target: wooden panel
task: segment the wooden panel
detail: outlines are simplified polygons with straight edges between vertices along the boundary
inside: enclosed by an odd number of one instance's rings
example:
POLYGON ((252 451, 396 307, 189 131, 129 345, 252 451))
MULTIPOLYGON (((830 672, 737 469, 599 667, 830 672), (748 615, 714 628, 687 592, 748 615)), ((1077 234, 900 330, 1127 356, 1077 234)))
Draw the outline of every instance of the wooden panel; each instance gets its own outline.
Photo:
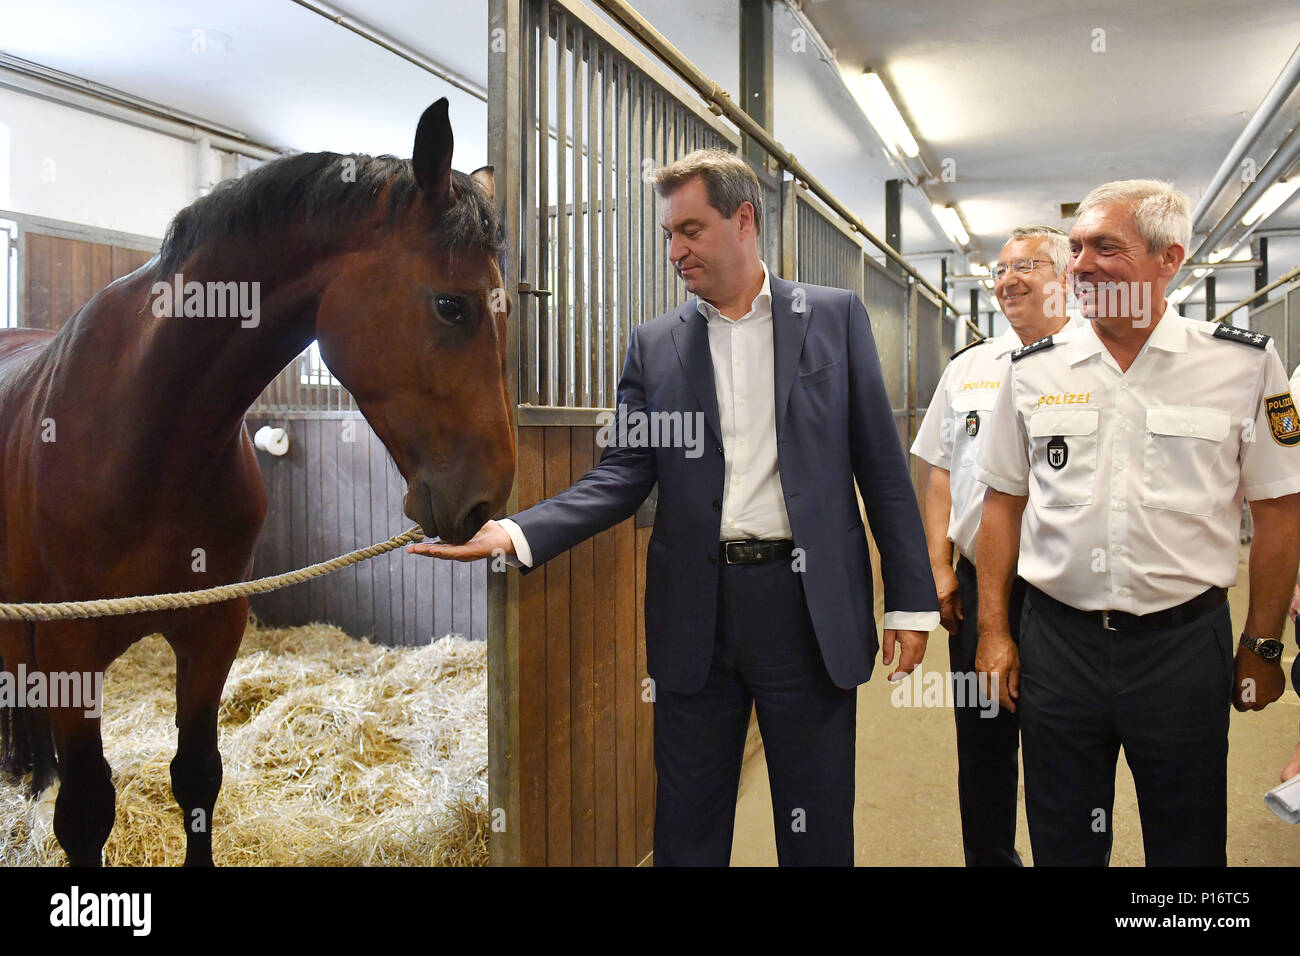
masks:
POLYGON ((618 865, 617 831, 618 813, 616 784, 617 774, 617 752, 615 692, 616 655, 615 598, 619 570, 616 563, 616 532, 612 529, 599 534, 593 541, 595 574, 593 592, 594 678, 592 723, 595 758, 594 798, 595 820, 595 864, 605 866, 618 865))
MULTIPOLYGON (((573 826, 573 865, 591 866, 595 864, 595 805, 594 694, 594 617, 593 610, 595 562, 593 541, 589 539, 571 548, 570 600, 571 678, 572 804, 573 826)), ((585 428, 572 428, 571 433, 571 467, 574 481, 589 469, 593 460, 594 432, 585 428)))
MULTIPOLYGON (((572 799, 570 732, 571 703, 570 696, 571 671, 569 597, 570 553, 564 553, 552 559, 545 567, 546 587, 547 732, 547 865, 570 865, 574 860, 572 849, 572 799)), ((544 445, 544 497, 550 497, 570 486, 570 444, 568 427, 545 428, 544 445)))
POLYGON ((52 258, 53 254, 52 244, 55 240, 49 237, 29 232, 25 238, 26 272, 26 305, 27 315, 22 319, 25 325, 35 328, 50 328, 52 258))
MULTIPOLYGON (((645 859, 652 851, 655 798, 655 786, 653 748, 653 702, 649 705, 642 703, 636 710, 636 841, 638 862, 645 859)), ((653 684, 649 682, 645 652, 644 600, 645 588, 645 566, 652 526, 636 529, 637 567, 636 572, 636 670, 639 687, 649 687, 653 699, 653 684)), ((645 700, 642 694, 637 700, 645 700)))
MULTIPOLYGON (((518 581, 518 753, 513 767, 519 778, 521 831, 518 863, 529 865, 636 865, 651 849, 654 799, 652 705, 642 683, 645 676, 642 602, 644 562, 650 527, 638 532, 631 518, 562 554, 518 581)), ((521 510, 567 488, 597 461, 596 429, 589 426, 547 425, 519 429, 517 483, 521 510)))
POLYGON ((150 253, 103 244, 28 231, 24 235, 24 271, 26 315, 18 317, 21 324, 30 327, 58 329, 100 290, 114 280, 133 271, 152 257, 150 253))
MULTIPOLYGON (((399 512, 405 485, 377 438, 361 418, 262 417, 249 415, 250 432, 269 422, 290 430, 290 451, 280 459, 259 451, 258 455, 268 496, 268 514, 255 557, 255 574, 264 575, 300 567, 383 540, 410 524, 399 512)), ((434 602, 470 607, 474 591, 485 597, 487 562, 462 565, 458 579, 447 578, 447 592, 434 593, 433 566, 441 563, 409 556, 399 550, 301 585, 257 597, 252 604, 257 616, 271 625, 292 626, 324 619, 356 637, 369 637, 386 644, 419 644, 441 636, 430 629, 434 602)), ((468 620, 464 637, 485 640, 486 613, 468 620)))
MULTIPOLYGON (((549 564, 546 569, 520 576, 518 583, 518 721, 519 753, 514 767, 519 779, 520 820, 519 863, 523 865, 545 865, 547 861, 548 782, 547 761, 547 599, 546 584, 550 569, 549 564)), ((519 429, 517 474, 519 507, 525 509, 542 500, 544 488, 544 430, 536 428, 519 429)))
POLYGON ((621 865, 634 865, 639 862, 636 852, 636 714, 640 704, 636 655, 636 587, 637 573, 636 534, 633 520, 621 522, 615 530, 615 569, 616 583, 614 607, 614 678, 616 683, 614 724, 616 781, 615 786, 618 816, 617 837, 617 862, 621 865))

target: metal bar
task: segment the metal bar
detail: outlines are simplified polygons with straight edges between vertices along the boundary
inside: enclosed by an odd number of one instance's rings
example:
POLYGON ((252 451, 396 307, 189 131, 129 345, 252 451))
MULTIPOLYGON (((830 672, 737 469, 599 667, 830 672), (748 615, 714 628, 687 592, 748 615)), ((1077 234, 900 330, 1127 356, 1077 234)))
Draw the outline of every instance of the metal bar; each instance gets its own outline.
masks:
POLYGON ((613 252, 617 237, 614 200, 615 186, 614 171, 616 161, 614 135, 617 68, 616 57, 607 51, 601 76, 603 105, 601 148, 603 179, 601 202, 602 208, 602 308, 601 319, 604 347, 601 358, 599 402, 603 405, 610 405, 614 389, 609 379, 616 364, 615 349, 615 296, 614 292, 615 270, 620 265, 613 252))
POLYGON ((608 423, 611 409, 605 408, 574 406, 541 406, 519 405, 516 410, 516 424, 520 427, 555 426, 597 426, 608 423))
MULTIPOLYGON (((520 151, 523 193, 521 197, 517 233, 519 238, 517 274, 521 284, 515 288, 521 291, 526 286, 530 291, 544 288, 545 278, 539 261, 535 259, 538 246, 539 214, 537 204, 537 169, 541 151, 549 137, 549 129, 538 124, 538 91, 537 72, 539 36, 544 36, 545 24, 544 13, 539 27, 536 7, 529 6, 521 26, 522 34, 520 75, 522 79, 520 122, 520 151)), ((519 401, 536 403, 540 401, 537 363, 541 296, 517 294, 516 322, 520 331, 520 347, 518 355, 519 401)))
POLYGON ((601 355, 600 341, 601 285, 600 279, 601 231, 601 219, 598 203, 604 197, 599 197, 600 176, 598 147, 599 141, 598 121, 600 112, 599 78, 601 54, 595 39, 590 42, 587 58, 587 193, 588 197, 586 223, 587 228, 588 270, 587 323, 584 339, 587 375, 586 405, 597 405, 600 385, 599 366, 601 355))
POLYGON ((568 206, 566 200, 568 188, 568 100, 569 72, 567 63, 568 49, 568 22, 565 13, 557 12, 556 55, 556 134, 557 149, 556 172, 556 221, 557 225, 556 270, 556 377, 552 400, 561 405, 573 405, 572 384, 569 370, 572 336, 570 261, 571 242, 568 206))
POLYGON ((571 24, 582 26, 592 34, 600 36, 603 42, 631 64, 657 86, 665 90, 709 127, 723 140, 734 149, 740 149, 741 137, 719 118, 719 114, 707 106, 696 101, 690 96, 691 88, 682 84, 673 74, 635 43, 627 40, 619 33, 610 30, 607 19, 599 16, 580 0, 552 0, 553 5, 564 10, 571 24))
MULTIPOLYGON (((770 155, 802 182, 853 228, 911 276, 915 281, 942 300, 947 298, 910 264, 896 249, 880 238, 858 217, 850 211, 754 120, 734 103, 723 89, 699 70, 624 0, 593 0, 597 5, 654 52, 697 91, 711 110, 724 115, 746 135, 761 143, 770 155)), ((949 299, 947 305, 956 315, 961 312, 949 299)))
POLYGON ((1255 291, 1212 319, 1215 323, 1224 321, 1234 312, 1249 305, 1275 289, 1295 279, 1300 278, 1300 266, 1297 266, 1267 285, 1255 291))
POLYGON ((572 87, 572 127, 573 149, 571 200, 572 204, 573 268, 573 328, 575 336, 572 345, 573 398, 569 404, 590 405, 587 374, 587 349, 589 342, 587 319, 588 288, 583 268, 586 262, 586 194, 583 161, 585 152, 583 116, 584 112, 584 87, 585 35, 582 26, 575 25, 573 32, 572 87))
MULTIPOLYGON (((554 334, 554 295, 556 288, 556 277, 551 260, 551 239, 552 224, 549 212, 550 166, 551 153, 550 114, 551 77, 550 73, 551 23, 551 5, 543 0, 537 26, 538 34, 538 108, 539 136, 537 196, 535 215, 538 223, 537 272, 538 280, 550 294, 537 297, 537 350, 536 359, 538 383, 537 392, 539 405, 555 401, 554 334)), ((561 140, 557 148, 564 148, 561 140)))

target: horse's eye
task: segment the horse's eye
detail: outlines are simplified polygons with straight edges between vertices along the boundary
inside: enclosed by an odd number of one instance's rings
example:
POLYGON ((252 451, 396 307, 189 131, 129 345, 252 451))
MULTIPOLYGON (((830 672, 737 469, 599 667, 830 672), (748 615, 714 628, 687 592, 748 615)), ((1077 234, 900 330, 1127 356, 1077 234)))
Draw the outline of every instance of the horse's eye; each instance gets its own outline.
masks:
POLYGON ((439 294, 433 297, 433 305, 440 319, 445 322, 452 325, 462 325, 465 320, 465 304, 463 298, 456 296, 439 294))

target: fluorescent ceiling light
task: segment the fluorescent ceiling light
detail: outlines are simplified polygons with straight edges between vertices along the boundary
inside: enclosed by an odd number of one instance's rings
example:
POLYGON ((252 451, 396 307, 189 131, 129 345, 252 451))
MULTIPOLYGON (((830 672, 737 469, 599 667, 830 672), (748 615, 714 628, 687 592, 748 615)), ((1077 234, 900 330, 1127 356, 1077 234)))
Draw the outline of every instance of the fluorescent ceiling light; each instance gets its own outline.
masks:
POLYGON ((1208 261, 1212 263, 1217 263, 1225 260, 1233 251, 1233 247, 1224 247, 1208 254, 1208 261))
POLYGON ((911 159, 919 155, 919 146, 880 78, 875 72, 866 71, 857 75, 849 76, 846 81, 851 92, 871 124, 886 143, 911 159))
POLYGON ((1259 220, 1266 219, 1290 199, 1292 195, 1300 185, 1300 177, 1296 177, 1293 181, 1280 181, 1270 186, 1245 214, 1240 224, 1249 226, 1259 220))
POLYGON ((991 274, 988 266, 977 263, 971 263, 970 268, 973 275, 989 276, 991 274))
POLYGON ((963 247, 969 244, 969 236, 955 207, 932 204, 932 211, 943 230, 950 239, 963 247))
POLYGON ((1198 268, 1193 270, 1193 276, 1196 278, 1200 278, 1205 276, 1210 270, 1207 268, 1198 268))
POLYGON ((1183 285, 1177 289, 1167 297, 1169 303, 1173 305, 1178 305, 1190 294, 1191 288, 1189 285, 1183 285))

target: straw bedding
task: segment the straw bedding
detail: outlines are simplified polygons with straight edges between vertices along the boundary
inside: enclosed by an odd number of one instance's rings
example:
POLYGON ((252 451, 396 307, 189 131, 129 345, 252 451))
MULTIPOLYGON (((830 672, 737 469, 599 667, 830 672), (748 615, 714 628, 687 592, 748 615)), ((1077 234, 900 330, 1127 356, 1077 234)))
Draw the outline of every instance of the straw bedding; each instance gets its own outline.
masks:
MULTIPOLYGON (((489 822, 487 776, 486 646, 451 635, 424 647, 390 648, 359 641, 328 625, 271 630, 251 622, 223 693, 218 725, 225 778, 213 816, 214 858, 217 865, 486 865, 489 822)), ((182 814, 171 793, 169 764, 175 752, 174 658, 163 638, 155 635, 137 643, 107 671, 104 688, 103 738, 117 793, 116 822, 105 849, 105 863, 119 866, 180 865, 185 847, 182 814)), ((30 802, 23 787, 0 779, 0 865, 66 865, 52 831, 53 792, 30 802)))

